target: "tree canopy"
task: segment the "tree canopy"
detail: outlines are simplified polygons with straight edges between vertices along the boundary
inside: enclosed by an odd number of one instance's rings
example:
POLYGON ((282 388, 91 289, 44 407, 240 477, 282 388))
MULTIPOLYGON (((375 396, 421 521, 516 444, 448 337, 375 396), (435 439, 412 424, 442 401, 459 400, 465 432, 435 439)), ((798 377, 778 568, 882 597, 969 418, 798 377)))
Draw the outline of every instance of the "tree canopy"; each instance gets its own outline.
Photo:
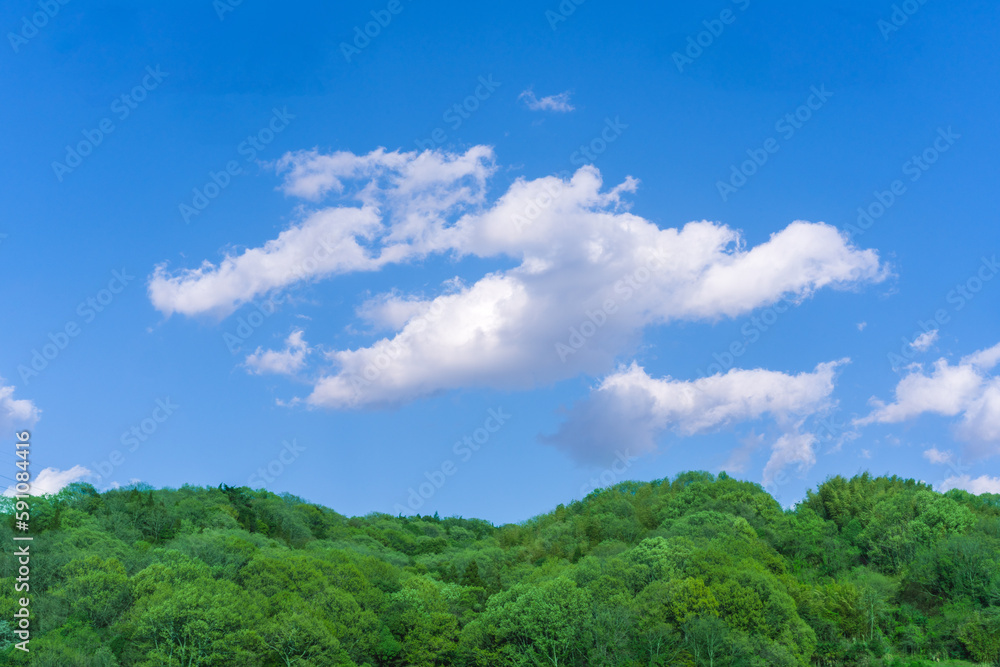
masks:
MULTIPOLYGON (((498 526, 462 517, 368 515, 352 518, 296 497, 241 487, 154 489, 141 485, 99 493, 88 484, 73 484, 55 495, 32 498, 31 654, 14 648, 12 594, 0 598, 0 664, 70 667, 256 666, 261 667, 611 666, 684 665, 692 667, 881 665, 908 667, 953 659, 1000 665, 1000 496, 951 490, 943 495, 914 480, 866 475, 830 478, 792 509, 784 509, 757 484, 695 471, 647 483, 625 482, 521 523, 498 526)), ((13 592, 17 567, 9 548, 4 552, 1 587, 13 592)), ((12 516, 0 524, 4 544, 12 544, 12 516)))

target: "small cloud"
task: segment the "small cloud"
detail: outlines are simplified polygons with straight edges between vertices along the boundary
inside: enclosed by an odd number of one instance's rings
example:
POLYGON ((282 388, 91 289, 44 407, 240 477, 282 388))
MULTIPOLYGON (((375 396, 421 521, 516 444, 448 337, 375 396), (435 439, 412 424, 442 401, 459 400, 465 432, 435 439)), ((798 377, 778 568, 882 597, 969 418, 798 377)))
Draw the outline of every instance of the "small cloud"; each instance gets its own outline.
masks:
POLYGON ((305 357, 310 351, 307 344, 304 340, 302 330, 295 330, 286 340, 286 347, 283 351, 264 350, 260 347, 246 359, 246 365, 249 373, 258 374, 270 373, 290 375, 302 369, 305 363, 305 357))
POLYGON ((869 459, 873 458, 872 457, 870 450, 864 449, 862 449, 860 454, 862 458, 869 459))
POLYGON ((856 326, 859 332, 864 330, 867 326, 867 322, 863 321, 856 324, 856 326))
POLYGON ((0 427, 5 432, 14 429, 32 428, 38 420, 41 412, 33 402, 27 399, 14 399, 15 386, 4 386, 4 379, 0 376, 0 427))
POLYGON ((529 110, 536 111, 571 112, 576 109, 570 102, 570 94, 568 91, 553 95, 543 97, 539 99, 529 87, 519 95, 518 99, 524 101, 529 110))
POLYGON ((920 335, 909 345, 914 349, 920 352, 927 351, 938 338, 938 330, 933 330, 920 335))
POLYGON ((923 452, 923 456, 932 463, 937 464, 946 464, 952 461, 952 453, 950 450, 946 451, 941 451, 936 448, 931 448, 923 452))

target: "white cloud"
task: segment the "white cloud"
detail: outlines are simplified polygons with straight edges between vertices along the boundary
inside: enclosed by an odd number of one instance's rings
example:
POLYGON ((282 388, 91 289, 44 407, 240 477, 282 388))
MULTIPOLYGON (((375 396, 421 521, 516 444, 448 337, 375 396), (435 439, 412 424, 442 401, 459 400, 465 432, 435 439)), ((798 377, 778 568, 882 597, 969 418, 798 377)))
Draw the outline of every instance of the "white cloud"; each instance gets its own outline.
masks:
POLYGON ((702 221, 665 229, 628 211, 625 195, 638 187, 631 177, 608 191, 594 166, 582 167, 567 181, 554 176, 517 180, 492 202, 485 199, 487 177, 495 171, 491 149, 476 146, 462 155, 438 152, 323 155, 315 151, 287 155, 280 162, 288 194, 317 199, 331 193, 361 202, 361 209, 345 204, 318 209, 265 245, 225 259, 218 267, 210 265, 170 275, 160 266, 150 282, 150 297, 164 313, 228 312, 258 294, 347 271, 374 271, 388 264, 438 253, 512 260, 516 266, 483 275, 469 284, 458 279, 446 283, 437 295, 420 296, 395 292, 370 299, 358 309, 360 317, 391 333, 357 349, 332 350, 326 356, 331 365, 319 369, 309 405, 348 408, 396 404, 449 389, 465 387, 530 388, 587 373, 604 374, 637 344, 645 327, 683 320, 712 320, 744 314, 779 301, 801 302, 823 287, 848 288, 882 280, 886 274, 875 251, 856 248, 830 224, 796 221, 749 249, 738 231, 719 223, 702 221), (339 234, 337 249, 305 267, 310 249, 328 234, 339 234))
POLYGON ((314 406, 347 407, 393 403, 455 387, 474 386, 525 388, 575 376, 581 372, 600 373, 612 368, 615 357, 630 350, 645 326, 675 321, 734 317, 785 298, 801 301, 823 286, 845 287, 883 278, 876 253, 851 248, 833 227, 797 221, 754 249, 746 249, 738 232, 714 223, 694 221, 679 229, 661 230, 648 221, 620 210, 620 194, 633 184, 601 193, 599 173, 586 167, 565 183, 552 178, 517 182, 488 211, 464 216, 452 229, 456 247, 478 256, 508 255, 521 260, 518 268, 489 274, 473 284, 432 299, 404 303, 417 314, 433 307, 440 314, 432 323, 419 316, 399 327, 396 334, 363 348, 333 353, 337 371, 322 376, 309 400, 314 406), (574 333, 595 319, 599 325, 583 346, 573 347, 574 333), (519 229, 516 220, 537 201, 549 201, 548 207, 538 207, 532 221, 519 229), (546 200, 549 191, 560 193, 546 200))
POLYGON ((847 360, 819 364, 813 372, 791 375, 775 371, 734 369, 726 373, 691 381, 652 378, 636 363, 605 378, 587 399, 573 407, 567 420, 549 441, 582 461, 601 461, 616 448, 628 447, 639 455, 656 450, 657 439, 668 431, 680 436, 708 433, 738 424, 768 417, 784 432, 772 446, 772 453, 764 471, 765 484, 773 484, 778 473, 795 464, 801 471, 815 463, 815 434, 800 432, 805 418, 833 408, 832 395, 836 368, 847 360))
POLYGON ((790 432, 781 435, 772 447, 772 454, 764 468, 762 482, 765 487, 772 488, 783 479, 784 470, 796 464, 799 473, 803 473, 814 465, 816 461, 815 451, 816 437, 813 433, 790 432))
POLYGON ((923 452, 923 456, 932 463, 937 464, 947 464, 953 460, 953 455, 951 451, 941 451, 936 448, 931 448, 923 452))
POLYGON ((37 423, 41 412, 34 403, 27 399, 14 399, 15 387, 3 385, 4 380, 0 376, 0 430, 7 433, 14 429, 29 429, 37 423))
POLYGON ((987 456, 1000 453, 1000 378, 989 373, 1000 361, 1000 343, 962 358, 957 365, 951 365, 943 358, 935 362, 929 375, 924 373, 923 367, 918 364, 911 366, 908 375, 901 379, 895 390, 895 402, 888 404, 874 398, 870 400, 875 409, 868 416, 854 421, 860 425, 875 423, 896 423, 913 419, 925 413, 931 413, 949 417, 962 416, 956 425, 957 435, 962 439, 978 445, 972 450, 978 455, 987 456))
POLYGON ((962 359, 961 363, 971 365, 984 370, 989 370, 996 366, 1000 360, 1000 343, 991 347, 974 353, 962 359))
POLYGON ((260 347, 252 354, 247 357, 245 362, 249 372, 257 374, 293 374, 301 370, 305 365, 305 359, 310 350, 304 339, 303 330, 296 330, 291 333, 286 340, 285 349, 280 351, 270 350, 264 350, 260 347))
POLYGON ((370 207, 360 208, 345 207, 317 211, 308 215, 304 221, 287 229, 261 247, 248 249, 238 254, 229 254, 216 266, 206 261, 197 269, 188 269, 171 274, 163 264, 157 266, 149 281, 148 292, 153 306, 168 316, 176 312, 186 315, 209 313, 225 316, 256 297, 271 291, 289 287, 302 280, 353 271, 373 270, 385 262, 361 244, 375 235, 380 225, 376 211, 370 207))
POLYGON ((920 352, 926 351, 928 349, 935 343, 938 338, 939 330, 934 330, 918 335, 909 345, 914 349, 920 352))
POLYGON ((570 93, 567 91, 557 94, 538 98, 530 87, 520 93, 518 99, 524 101, 528 109, 535 111, 569 112, 576 109, 570 102, 570 93))
POLYGON ((858 323, 857 322, 856 326, 859 332, 863 331, 867 326, 867 322, 863 321, 858 323))
POLYGON ((217 266, 205 260, 199 268, 170 272, 165 264, 157 266, 149 282, 148 292, 153 305, 167 316, 176 312, 187 315, 208 313, 225 316, 256 297, 301 282, 347 272, 376 270, 387 265, 449 248, 443 239, 444 217, 482 201, 487 177, 494 171, 492 149, 479 146, 461 155, 434 151, 386 153, 383 148, 363 156, 341 152, 326 156, 314 151, 287 154, 278 163, 279 171, 285 172, 284 192, 317 201, 331 191, 361 203, 360 207, 348 205, 324 208, 311 212, 262 246, 228 254, 217 266), (354 191, 346 192, 346 184, 361 178, 363 184, 354 191))
POLYGON ((1000 494, 1000 477, 992 477, 984 475, 977 478, 972 478, 968 475, 948 477, 940 486, 938 490, 943 493, 953 488, 963 489, 975 495, 988 493, 993 494, 1000 494))
MULTIPOLYGON (((44 469, 32 478, 30 483, 32 495, 47 495, 56 493, 71 483, 83 480, 92 475, 90 469, 77 465, 67 470, 62 470, 50 467, 44 469)), ((12 498, 16 492, 13 485, 6 489, 3 495, 12 498)))

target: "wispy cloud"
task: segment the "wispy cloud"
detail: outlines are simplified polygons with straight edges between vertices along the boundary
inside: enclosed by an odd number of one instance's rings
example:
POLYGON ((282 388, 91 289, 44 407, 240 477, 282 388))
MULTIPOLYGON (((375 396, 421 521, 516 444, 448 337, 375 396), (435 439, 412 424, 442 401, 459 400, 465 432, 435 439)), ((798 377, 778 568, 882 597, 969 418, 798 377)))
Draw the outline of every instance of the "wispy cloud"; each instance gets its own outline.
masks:
MULTIPOLYGON (((32 495, 48 495, 57 493, 63 488, 71 483, 83 480, 91 476, 91 471, 85 467, 77 465, 67 470, 62 470, 51 467, 43 469, 34 477, 30 483, 32 495)), ((5 490, 3 496, 14 497, 16 488, 12 485, 5 490)))
POLYGON ((571 104, 569 91, 538 98, 530 87, 520 93, 518 99, 523 101, 529 110, 536 111, 547 111, 563 113, 574 111, 575 107, 571 104))
POLYGON ((910 344, 913 349, 920 352, 923 352, 927 350, 935 343, 938 338, 939 333, 937 329, 932 331, 926 332, 916 337, 910 344))
POLYGON ((304 339, 303 330, 296 330, 286 338, 284 350, 264 350, 260 347, 252 354, 247 357, 245 363, 249 372, 256 374, 280 374, 291 375, 301 370, 305 365, 305 359, 310 350, 304 339))
POLYGON ((229 255, 216 265, 206 260, 198 268, 170 271, 165 263, 157 266, 149 280, 148 293, 153 306, 165 314, 226 316, 256 297, 309 280, 358 271, 370 271, 448 248, 444 218, 483 201, 486 180, 494 171, 492 148, 479 145, 462 154, 433 151, 400 153, 379 149, 363 156, 344 152, 323 155, 314 150, 287 154, 276 164, 284 177, 284 193, 317 202, 332 192, 354 205, 327 207, 305 213, 303 218, 260 247, 229 255))

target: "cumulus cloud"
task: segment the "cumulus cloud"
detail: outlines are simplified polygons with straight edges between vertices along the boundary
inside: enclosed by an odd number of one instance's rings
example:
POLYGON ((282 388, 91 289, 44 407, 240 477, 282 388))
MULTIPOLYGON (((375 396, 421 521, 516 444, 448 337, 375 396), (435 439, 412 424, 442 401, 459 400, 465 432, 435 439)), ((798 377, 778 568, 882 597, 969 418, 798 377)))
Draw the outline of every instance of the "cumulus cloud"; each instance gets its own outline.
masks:
POLYGON ((626 446, 638 454, 650 453, 657 448, 657 441, 666 431, 682 437, 716 431, 741 423, 767 418, 776 423, 782 434, 772 445, 770 458, 764 472, 764 483, 772 485, 777 474, 792 465, 804 470, 815 463, 816 436, 801 430, 805 418, 832 409, 836 369, 847 359, 819 364, 813 371, 794 375, 762 369, 733 369, 728 372, 692 381, 651 377, 636 362, 605 378, 587 399, 573 407, 567 420, 548 441, 584 462, 600 462, 608 457, 613 448, 626 446))
POLYGON ((931 347, 935 343, 938 338, 939 330, 934 330, 918 335, 909 345, 915 350, 921 352, 925 351, 931 347))
POLYGON ((977 495, 988 493, 993 494, 1000 494, 1000 477, 992 477, 985 475, 975 478, 968 475, 961 475, 947 478, 939 487, 939 491, 943 493, 955 488, 966 490, 970 493, 977 495))
POLYGON ((6 433, 14 429, 32 428, 38 420, 41 412, 34 403, 27 399, 18 399, 14 398, 15 387, 4 385, 4 380, 0 376, 0 430, 6 433))
POLYGON ((576 109, 570 102, 570 93, 567 91, 557 94, 538 98, 531 88, 521 91, 518 99, 524 101, 527 108, 533 111, 569 112, 576 109))
POLYGON ((364 348, 333 352, 336 372, 322 376, 308 401, 335 408, 392 403, 450 388, 468 386, 524 388, 572 377, 582 372, 603 373, 613 366, 615 357, 631 348, 645 326, 681 320, 710 320, 741 315, 784 298, 798 302, 825 286, 846 287, 883 278, 876 253, 852 248, 832 226, 797 221, 753 249, 746 249, 738 232, 720 224, 703 221, 665 230, 622 209, 621 196, 635 187, 631 181, 604 192, 598 171, 584 167, 567 182, 552 178, 516 182, 489 210, 464 216, 450 231, 458 252, 485 256, 505 255, 521 261, 516 268, 487 275, 476 282, 429 300, 389 300, 399 313, 404 305, 414 316, 393 335, 364 348), (433 320, 422 315, 433 310, 433 320))
POLYGON ((518 179, 491 201, 486 198, 488 178, 495 170, 492 150, 481 145, 461 154, 432 151, 404 153, 379 150, 363 156, 312 151, 288 154, 278 162, 287 194, 318 202, 334 194, 342 201, 313 211, 273 240, 218 264, 172 273, 159 266, 149 283, 152 301, 165 313, 228 312, 259 294, 348 271, 375 271, 393 262, 414 261, 433 253, 503 259, 515 266, 481 275, 470 282, 454 279, 429 296, 393 292, 367 300, 357 314, 389 334, 355 349, 332 349, 315 372, 314 389, 305 401, 315 407, 352 408, 397 404, 450 389, 467 387, 528 388, 588 373, 602 376, 637 344, 645 327, 679 321, 729 319, 784 300, 797 304, 822 288, 851 289, 886 277, 876 251, 857 248, 835 228, 823 223, 795 221, 749 249, 739 231, 717 222, 697 221, 666 230, 629 211, 627 197, 639 184, 630 178, 608 190, 596 168, 588 165, 567 178, 518 179), (330 234, 339 234, 333 250, 310 262, 310 248, 330 234))
POLYGON ((310 351, 302 330, 295 330, 287 337, 284 349, 279 351, 273 350, 264 350, 260 347, 252 354, 247 357, 245 363, 249 372, 256 374, 282 374, 291 375, 301 370, 305 365, 306 356, 310 351))
MULTIPOLYGON (((72 483, 86 479, 92 475, 90 469, 77 465, 67 470, 62 470, 51 467, 45 468, 32 478, 30 494, 39 496, 58 493, 63 488, 72 483)), ((3 495, 9 497, 14 497, 16 488, 12 485, 6 489, 3 495)))
POLYGON ((958 437, 972 444, 971 453, 978 456, 988 456, 1000 453, 1000 378, 989 373, 1000 361, 1000 343, 962 358, 957 365, 951 365, 944 357, 935 362, 928 375, 919 363, 911 366, 908 374, 900 380, 895 390, 895 402, 887 404, 873 397, 870 402, 875 408, 868 416, 854 421, 859 425, 875 423, 897 423, 913 419, 926 413, 960 418, 955 424, 958 437))

